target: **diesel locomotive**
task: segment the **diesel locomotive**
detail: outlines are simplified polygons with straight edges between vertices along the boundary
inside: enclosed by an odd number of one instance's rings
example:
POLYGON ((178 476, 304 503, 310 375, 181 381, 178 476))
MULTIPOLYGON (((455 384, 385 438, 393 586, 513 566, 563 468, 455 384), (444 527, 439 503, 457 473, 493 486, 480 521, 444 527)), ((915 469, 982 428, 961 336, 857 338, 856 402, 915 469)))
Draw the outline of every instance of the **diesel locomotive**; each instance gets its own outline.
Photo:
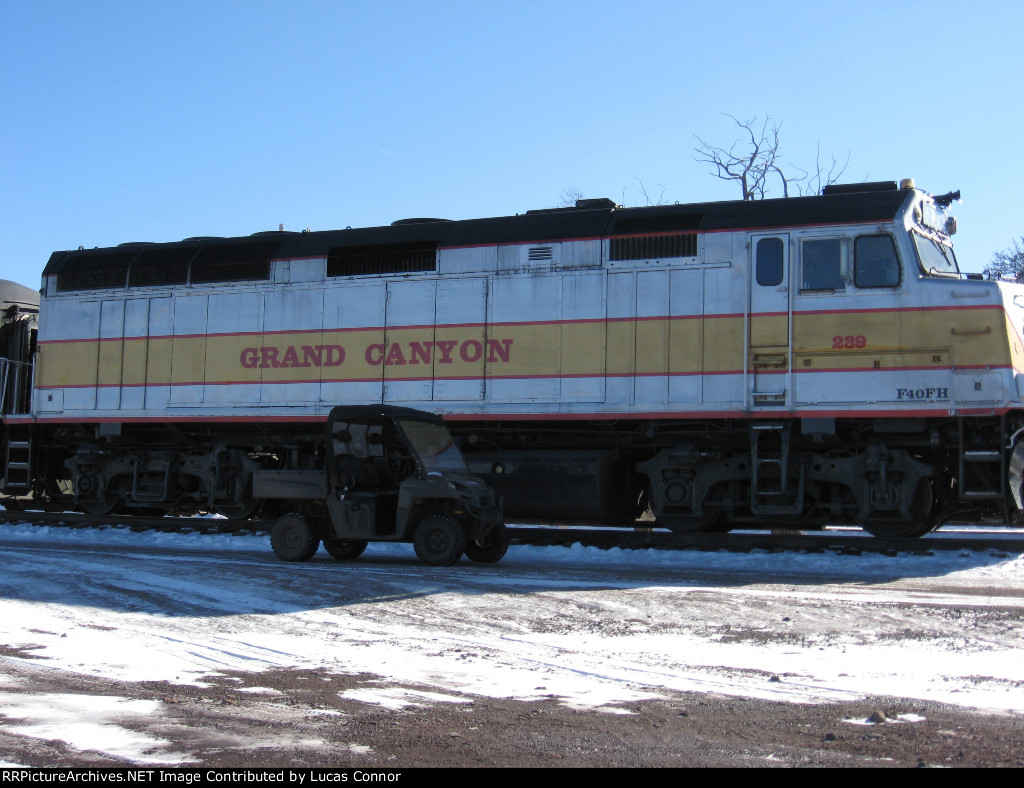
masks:
POLYGON ((324 423, 335 405, 386 404, 442 415, 474 475, 483 478, 503 500, 506 519, 634 525, 643 511, 675 531, 718 531, 756 525, 809 529, 828 523, 854 523, 879 536, 919 536, 951 518, 1008 522, 1019 516, 1024 465, 1024 286, 961 273, 952 248, 954 193, 932 196, 908 181, 829 186, 819 196, 622 208, 609 200, 580 200, 573 206, 477 220, 406 219, 388 226, 320 232, 279 232, 54 252, 43 272, 39 304, 7 303, 1 330, 4 438, 0 487, 11 505, 74 506, 87 511, 216 512, 239 519, 290 507, 254 492, 254 473, 319 469, 325 461, 324 423))

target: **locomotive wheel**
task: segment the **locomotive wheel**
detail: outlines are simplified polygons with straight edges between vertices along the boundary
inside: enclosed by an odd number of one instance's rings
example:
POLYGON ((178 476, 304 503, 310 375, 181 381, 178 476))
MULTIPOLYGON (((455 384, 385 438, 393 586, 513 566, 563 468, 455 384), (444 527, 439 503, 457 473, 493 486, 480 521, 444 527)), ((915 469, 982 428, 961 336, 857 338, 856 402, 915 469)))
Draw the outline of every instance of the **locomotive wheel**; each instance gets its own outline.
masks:
POLYGON ((923 536, 933 530, 935 526, 934 518, 929 517, 932 508, 933 500, 931 485, 927 479, 921 479, 918 483, 908 518, 868 518, 860 522, 861 527, 874 536, 884 538, 915 538, 923 536))
POLYGON ((230 504, 216 505, 213 507, 215 512, 230 520, 248 520, 253 517, 263 504, 262 500, 249 499, 236 504, 230 504))
POLYGON ((358 557, 363 553, 367 546, 366 540, 349 540, 323 539, 323 545, 326 551, 333 557, 338 560, 352 560, 358 557))
POLYGON ((314 555, 318 548, 320 540, 311 524, 302 515, 295 513, 290 513, 278 519, 271 530, 271 545, 276 556, 284 561, 297 562, 307 561, 314 555))
POLYGON ((488 532, 483 541, 483 545, 478 545, 471 540, 467 541, 465 548, 465 554, 472 561, 482 563, 496 563, 506 554, 509 544, 509 538, 508 531, 504 524, 499 524, 488 532))
POLYGON ((416 526, 413 536, 413 543, 416 554, 423 562, 435 566, 448 566, 454 564, 463 554, 466 548, 466 535, 461 525, 451 517, 442 515, 434 515, 424 519, 416 526))
POLYGON ((120 496, 113 496, 101 501, 87 501, 79 500, 78 505, 86 514, 95 515, 104 515, 111 514, 118 510, 122 502, 120 496))
POLYGON ((137 515, 149 517, 162 517, 170 514, 167 509, 158 507, 129 507, 131 513, 137 515))

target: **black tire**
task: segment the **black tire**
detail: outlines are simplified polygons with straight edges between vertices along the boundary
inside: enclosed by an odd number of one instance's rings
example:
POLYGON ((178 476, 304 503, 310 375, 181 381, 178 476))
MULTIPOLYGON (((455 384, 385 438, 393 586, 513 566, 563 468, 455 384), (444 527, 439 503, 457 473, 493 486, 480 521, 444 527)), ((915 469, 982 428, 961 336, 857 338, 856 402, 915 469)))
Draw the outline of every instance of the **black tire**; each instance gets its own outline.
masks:
POLYGON ((320 540, 312 525, 301 514, 291 513, 278 518, 271 530, 271 545, 276 556, 282 560, 292 562, 301 562, 309 560, 318 549, 320 540))
POLYGON ((477 545, 471 540, 467 541, 465 548, 465 555, 472 561, 482 563, 496 563, 505 555, 509 546, 509 538, 508 531, 504 524, 499 524, 485 536, 482 545, 477 545))
POLYGON ((435 566, 448 566, 456 563, 463 554, 466 547, 466 535, 461 525, 451 517, 442 515, 434 515, 424 519, 416 526, 413 536, 414 549, 418 557, 425 563, 435 566))
POLYGON ((333 557, 338 560, 353 560, 359 557, 363 553, 367 546, 366 540, 348 540, 324 539, 323 544, 326 551, 333 557))

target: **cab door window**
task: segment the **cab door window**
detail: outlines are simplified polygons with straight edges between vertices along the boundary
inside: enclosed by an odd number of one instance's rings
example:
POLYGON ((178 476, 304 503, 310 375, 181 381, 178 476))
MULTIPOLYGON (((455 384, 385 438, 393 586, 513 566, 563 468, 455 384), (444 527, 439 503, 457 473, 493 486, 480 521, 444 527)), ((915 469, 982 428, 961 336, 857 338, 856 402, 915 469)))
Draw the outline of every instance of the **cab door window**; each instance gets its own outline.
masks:
POLYGON ((844 290, 848 274, 847 251, 847 242, 843 239, 807 239, 801 243, 802 261, 801 291, 829 291, 844 290))
POLYGON ((762 286, 775 286, 780 284, 784 277, 784 248, 782 238, 762 238, 757 242, 756 251, 756 282, 762 286))

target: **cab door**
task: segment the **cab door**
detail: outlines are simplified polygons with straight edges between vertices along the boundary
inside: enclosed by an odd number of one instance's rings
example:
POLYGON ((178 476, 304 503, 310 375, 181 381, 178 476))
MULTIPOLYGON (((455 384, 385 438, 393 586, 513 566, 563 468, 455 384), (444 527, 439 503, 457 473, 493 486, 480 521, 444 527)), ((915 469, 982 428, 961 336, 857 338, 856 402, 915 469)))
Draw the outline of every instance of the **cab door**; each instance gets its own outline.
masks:
POLYGON ((785 407, 792 402, 791 385, 791 364, 792 352, 789 235, 784 233, 754 235, 750 236, 750 300, 749 304, 746 370, 748 407, 757 410, 785 407))

